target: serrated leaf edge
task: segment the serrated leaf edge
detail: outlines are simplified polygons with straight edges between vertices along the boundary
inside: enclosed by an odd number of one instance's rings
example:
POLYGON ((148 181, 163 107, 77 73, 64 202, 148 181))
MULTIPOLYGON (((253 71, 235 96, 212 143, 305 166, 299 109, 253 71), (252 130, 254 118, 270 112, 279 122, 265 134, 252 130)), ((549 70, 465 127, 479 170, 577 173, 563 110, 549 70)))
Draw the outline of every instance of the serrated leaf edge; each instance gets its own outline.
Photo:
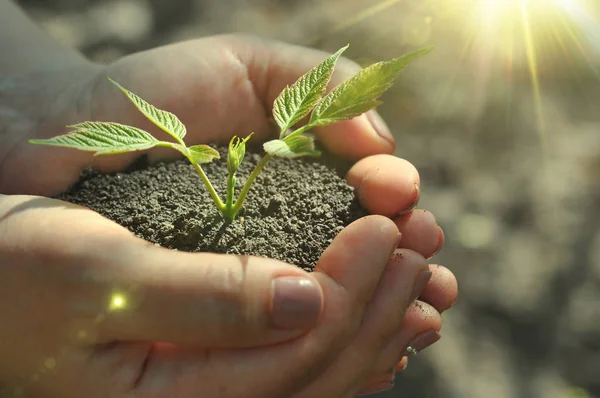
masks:
POLYGON ((303 118, 308 115, 319 102, 325 93, 336 65, 337 61, 341 55, 350 45, 346 45, 320 63, 302 76, 294 83, 285 87, 273 103, 273 115, 276 122, 281 129, 282 135, 290 128, 303 118), (289 115, 287 110, 290 106, 289 101, 296 101, 292 105, 296 108, 289 115), (302 88, 310 85, 311 87, 304 90, 304 95, 302 95, 302 88), (283 118, 281 110, 285 110, 286 115, 283 118))
MULTIPOLYGON (((74 149, 87 152, 95 152, 94 156, 125 153, 150 149, 161 142, 147 132, 136 127, 113 122, 93 122, 87 121, 72 125, 67 125, 66 127, 73 130, 67 133, 56 136, 49 139, 32 139, 27 142, 34 144, 74 149), (99 133, 87 125, 104 125, 133 130, 148 140, 146 143, 142 142, 119 149, 117 145, 114 149, 109 149, 96 146, 76 145, 71 145, 57 142, 57 140, 67 138, 75 138, 85 133, 90 133, 97 134, 101 137, 103 133, 99 133)), ((115 136, 125 138, 124 135, 117 133, 115 136)), ((96 138, 97 142, 102 140, 96 138)))
POLYGON ((108 80, 127 96, 131 103, 152 123, 175 139, 180 143, 187 133, 186 127, 176 115, 168 111, 156 107, 145 100, 138 95, 127 89, 109 77, 108 80), (151 108, 153 108, 160 113, 163 113, 174 119, 176 125, 179 125, 182 131, 181 135, 176 132, 171 130, 159 120, 157 120, 154 116, 150 114, 137 103, 136 99, 147 105, 151 108))
POLYGON ((377 99, 393 86, 394 81, 409 64, 413 60, 433 51, 433 46, 429 46, 390 60, 377 62, 361 70, 351 77, 330 91, 314 108, 309 123, 315 126, 322 126, 334 123, 343 120, 348 120, 368 111, 383 103, 377 99), (323 117, 324 112, 334 104, 341 91, 346 89, 355 82, 361 80, 363 75, 377 68, 382 68, 388 65, 397 63, 400 63, 399 68, 391 73, 387 80, 377 85, 378 90, 375 90, 375 96, 364 99, 359 96, 352 104, 338 110, 327 117, 323 117), (348 109, 373 100, 374 106, 360 113, 351 113, 342 117, 332 117, 341 113, 343 110, 348 109))

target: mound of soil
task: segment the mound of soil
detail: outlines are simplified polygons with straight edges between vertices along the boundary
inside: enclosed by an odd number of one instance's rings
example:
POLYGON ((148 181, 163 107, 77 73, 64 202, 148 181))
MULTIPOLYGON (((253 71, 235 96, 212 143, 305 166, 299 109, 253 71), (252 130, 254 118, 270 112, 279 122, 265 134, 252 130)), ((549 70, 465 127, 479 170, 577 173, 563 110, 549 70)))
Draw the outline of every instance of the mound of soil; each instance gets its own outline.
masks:
MULTIPOLYGON (((357 201, 353 190, 343 177, 349 166, 325 155, 321 158, 286 159, 274 157, 264 168, 254 183, 236 220, 228 221, 223 218, 195 170, 187 160, 149 164, 144 156, 127 171, 114 174, 101 174, 93 170, 85 170, 79 182, 57 198, 88 207, 127 228, 141 238, 167 248, 192 252, 209 252, 261 256, 278 259, 311 271, 324 250, 345 226, 367 214, 357 201)), ((221 197, 225 198, 227 172, 225 148, 218 148, 222 158, 202 167, 221 197)), ((256 149, 248 148, 248 152, 238 172, 237 192, 261 158, 256 149)))

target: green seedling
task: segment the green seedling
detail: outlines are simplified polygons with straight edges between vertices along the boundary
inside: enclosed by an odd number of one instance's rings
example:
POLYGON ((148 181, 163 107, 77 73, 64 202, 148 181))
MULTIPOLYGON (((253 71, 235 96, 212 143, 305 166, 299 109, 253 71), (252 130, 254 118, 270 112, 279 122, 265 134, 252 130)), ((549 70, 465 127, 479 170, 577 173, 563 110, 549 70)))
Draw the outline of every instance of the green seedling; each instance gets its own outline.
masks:
POLYGON ((129 99, 146 118, 173 138, 175 142, 160 141, 147 132, 136 127, 110 122, 84 122, 69 126, 70 132, 45 140, 30 140, 29 143, 64 147, 93 152, 95 156, 145 150, 155 147, 168 147, 179 151, 195 168, 220 212, 229 220, 233 220, 241 208, 253 183, 267 162, 273 157, 295 158, 305 156, 321 156, 315 148, 314 138, 304 134, 314 127, 330 125, 337 122, 354 118, 380 105, 379 97, 390 88, 402 69, 415 59, 431 51, 431 47, 424 48, 395 59, 376 63, 361 70, 355 75, 327 93, 327 88, 339 57, 349 46, 345 46, 301 77, 292 85, 286 87, 274 101, 273 116, 280 129, 279 138, 264 143, 263 147, 266 153, 248 178, 235 200, 236 173, 245 155, 246 143, 253 133, 242 139, 235 135, 229 143, 227 164, 228 172, 226 201, 223 202, 200 165, 220 158, 219 152, 207 145, 187 146, 183 140, 186 134, 186 128, 176 115, 155 107, 109 78, 129 99), (291 130, 306 117, 308 122, 295 130, 291 130))

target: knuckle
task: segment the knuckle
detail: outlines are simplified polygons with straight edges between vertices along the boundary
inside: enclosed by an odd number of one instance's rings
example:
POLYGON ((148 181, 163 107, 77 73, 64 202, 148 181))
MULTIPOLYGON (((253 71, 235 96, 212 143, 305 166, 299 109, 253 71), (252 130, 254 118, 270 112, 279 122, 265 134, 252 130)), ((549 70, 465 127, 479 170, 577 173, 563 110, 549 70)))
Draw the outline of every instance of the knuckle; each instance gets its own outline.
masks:
POLYGON ((246 291, 246 280, 243 261, 232 263, 222 267, 211 267, 210 276, 206 276, 206 280, 210 280, 215 289, 208 289, 213 292, 210 297, 205 297, 209 302, 207 307, 211 308, 212 315, 219 325, 238 325, 250 322, 248 311, 248 303, 246 291))

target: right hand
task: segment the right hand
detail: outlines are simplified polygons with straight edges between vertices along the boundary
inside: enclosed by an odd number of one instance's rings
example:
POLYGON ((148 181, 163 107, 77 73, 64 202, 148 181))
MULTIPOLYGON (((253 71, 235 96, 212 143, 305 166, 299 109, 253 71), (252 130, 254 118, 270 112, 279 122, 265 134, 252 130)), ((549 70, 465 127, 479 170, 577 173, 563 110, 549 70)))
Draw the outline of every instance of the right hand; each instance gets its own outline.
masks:
MULTIPOLYGON (((41 197, 0 195, 0 325, 0 378, 7 396, 22 391, 23 396, 72 398, 115 397, 351 397, 359 391, 376 366, 391 367, 399 358, 399 353, 390 353, 388 345, 402 335, 398 350, 420 331, 441 328, 438 311, 399 329, 418 275, 428 268, 423 257, 413 251, 401 249, 404 256, 389 260, 397 244, 397 226, 383 216, 370 216, 353 223, 336 238, 320 260, 316 272, 309 274, 298 268, 270 259, 172 251, 151 245, 95 212, 67 203, 41 197), (308 310, 292 305, 281 326, 272 318, 271 280, 280 276, 306 279, 303 291, 308 310), (385 364, 377 364, 383 354, 388 357, 385 364)), ((447 303, 456 295, 452 287, 436 290, 435 297, 447 296, 447 303)))

